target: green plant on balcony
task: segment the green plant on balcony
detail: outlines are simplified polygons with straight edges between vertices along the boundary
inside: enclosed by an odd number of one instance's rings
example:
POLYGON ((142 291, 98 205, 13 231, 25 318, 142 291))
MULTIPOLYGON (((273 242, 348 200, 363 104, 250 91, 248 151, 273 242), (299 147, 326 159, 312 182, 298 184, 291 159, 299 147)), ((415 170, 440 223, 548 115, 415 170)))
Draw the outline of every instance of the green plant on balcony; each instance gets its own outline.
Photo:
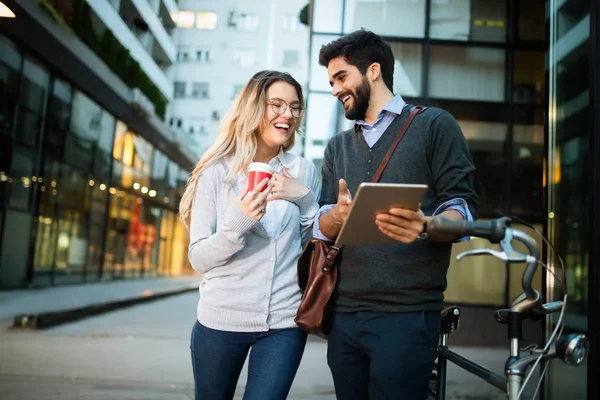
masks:
POLYGON ((164 118, 167 102, 161 92, 143 70, 140 65, 131 55, 128 49, 123 46, 109 29, 105 28, 103 32, 99 35, 93 30, 92 11, 85 0, 40 0, 40 6, 56 21, 70 27, 75 34, 79 38, 106 63, 106 64, 127 86, 139 88, 154 105, 156 114, 160 117, 164 118))

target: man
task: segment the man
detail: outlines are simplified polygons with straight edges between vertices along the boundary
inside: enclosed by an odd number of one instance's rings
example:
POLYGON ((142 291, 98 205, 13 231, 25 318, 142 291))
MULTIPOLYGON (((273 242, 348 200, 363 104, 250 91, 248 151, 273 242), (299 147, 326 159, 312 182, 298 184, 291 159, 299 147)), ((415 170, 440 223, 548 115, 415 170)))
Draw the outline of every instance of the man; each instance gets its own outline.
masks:
MULTIPOLYGON (((337 398, 341 400, 392 399, 424 400, 427 395, 428 382, 434 362, 440 329, 440 318, 452 243, 458 238, 427 232, 427 225, 438 216, 456 220, 476 218, 478 200, 473 187, 472 176, 474 168, 466 142, 459 126, 450 114, 440 109, 430 108, 416 116, 383 172, 380 182, 425 184, 429 186, 418 211, 398 208, 376 216, 376 223, 382 232, 399 242, 391 246, 345 246, 338 258, 339 271, 331 330, 328 339, 328 363, 333 375, 337 398)), ((372 32, 360 30, 341 38, 321 48, 318 62, 327 68, 333 95, 343 104, 346 118, 356 121, 354 127, 333 137, 328 144, 323 161, 320 209, 315 221, 314 236, 334 241, 348 215, 353 196, 360 183, 370 181, 412 108, 392 92, 394 59, 390 46, 372 32)))

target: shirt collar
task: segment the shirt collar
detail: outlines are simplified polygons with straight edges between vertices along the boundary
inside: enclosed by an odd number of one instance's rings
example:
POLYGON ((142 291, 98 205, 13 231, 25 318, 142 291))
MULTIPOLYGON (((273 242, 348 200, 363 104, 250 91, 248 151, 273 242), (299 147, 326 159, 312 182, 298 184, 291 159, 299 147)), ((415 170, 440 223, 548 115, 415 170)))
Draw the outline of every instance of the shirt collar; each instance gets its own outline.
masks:
POLYGON ((392 99, 389 100, 378 115, 376 122, 374 124, 370 124, 362 120, 355 120, 355 129, 361 128, 363 125, 368 127, 374 125, 382 119, 386 112, 394 114, 399 115, 403 112, 402 111, 406 104, 403 98, 399 95, 395 95, 392 99))
POLYGON ((292 155, 284 151, 283 146, 281 146, 279 152, 275 158, 277 158, 282 165, 282 166, 288 170, 289 170, 292 163, 292 155))

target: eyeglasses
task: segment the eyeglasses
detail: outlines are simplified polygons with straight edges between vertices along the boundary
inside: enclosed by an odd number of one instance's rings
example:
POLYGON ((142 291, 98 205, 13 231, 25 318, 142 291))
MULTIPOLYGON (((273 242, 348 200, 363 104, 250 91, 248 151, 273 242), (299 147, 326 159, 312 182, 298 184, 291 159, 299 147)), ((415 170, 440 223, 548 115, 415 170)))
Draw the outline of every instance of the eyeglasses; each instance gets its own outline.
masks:
POLYGON ((290 105, 285 101, 281 99, 272 99, 267 102, 271 105, 272 110, 275 114, 280 115, 284 114, 287 110, 289 108, 292 116, 295 118, 299 118, 303 115, 305 110, 303 106, 299 103, 293 103, 290 105))

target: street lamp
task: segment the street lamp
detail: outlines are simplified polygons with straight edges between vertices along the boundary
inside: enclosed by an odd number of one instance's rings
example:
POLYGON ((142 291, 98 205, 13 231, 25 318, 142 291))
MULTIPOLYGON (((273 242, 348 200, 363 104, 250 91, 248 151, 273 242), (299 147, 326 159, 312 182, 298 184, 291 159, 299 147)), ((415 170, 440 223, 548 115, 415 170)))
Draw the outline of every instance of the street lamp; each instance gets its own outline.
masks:
POLYGON ((2 2, 0 2, 0 18, 4 17, 5 18, 15 18, 15 14, 11 11, 9 7, 7 6, 2 2))

